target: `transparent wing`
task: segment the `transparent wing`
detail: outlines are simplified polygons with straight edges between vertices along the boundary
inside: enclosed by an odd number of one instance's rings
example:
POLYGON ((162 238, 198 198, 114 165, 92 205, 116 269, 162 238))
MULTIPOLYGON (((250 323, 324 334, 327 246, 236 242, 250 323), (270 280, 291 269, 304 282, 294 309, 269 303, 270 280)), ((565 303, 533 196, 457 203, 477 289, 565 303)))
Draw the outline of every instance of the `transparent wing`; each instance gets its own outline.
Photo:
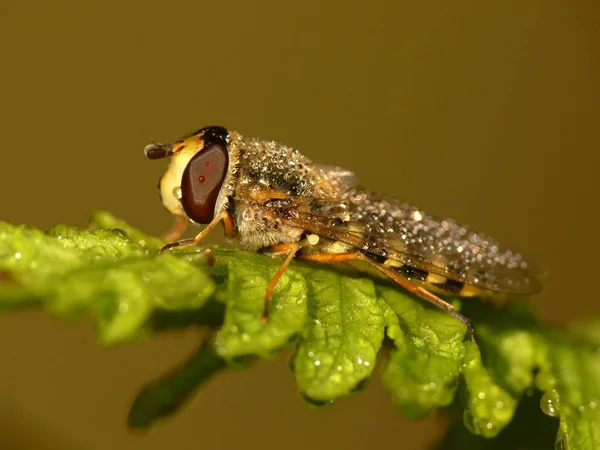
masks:
POLYGON ((315 169, 321 172, 319 179, 326 179, 329 183, 333 183, 345 190, 348 190, 354 187, 358 184, 355 174, 349 170, 336 166, 320 164, 313 164, 315 169))
POLYGON ((356 187, 347 191, 342 199, 333 203, 313 205, 309 211, 298 211, 298 217, 281 218, 289 224, 327 238, 345 243, 362 252, 382 260, 387 259, 486 290, 517 295, 530 295, 538 293, 542 290, 540 271, 520 254, 504 247, 494 239, 458 224, 453 219, 437 219, 416 208, 391 198, 379 196, 356 187))

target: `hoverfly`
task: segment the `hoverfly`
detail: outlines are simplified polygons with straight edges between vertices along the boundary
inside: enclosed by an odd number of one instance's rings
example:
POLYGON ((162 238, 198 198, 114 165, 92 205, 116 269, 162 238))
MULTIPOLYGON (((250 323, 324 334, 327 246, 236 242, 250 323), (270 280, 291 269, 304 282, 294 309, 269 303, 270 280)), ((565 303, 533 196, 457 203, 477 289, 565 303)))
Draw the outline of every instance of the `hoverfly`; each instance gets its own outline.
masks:
POLYGON ((315 164, 297 150, 277 142, 245 137, 238 133, 218 126, 211 126, 199 130, 171 144, 156 143, 146 146, 144 153, 150 159, 171 158, 167 170, 158 183, 161 199, 166 209, 176 216, 175 225, 165 238, 169 243, 161 251, 180 246, 198 244, 218 223, 223 223, 226 236, 231 243, 246 250, 259 251, 283 258, 283 262, 269 284, 265 296, 265 318, 274 288, 293 258, 323 263, 362 261, 372 266, 411 293, 446 311, 466 325, 473 339, 474 331, 470 321, 437 295, 446 294, 461 297, 485 296, 495 293, 530 295, 539 293, 542 287, 536 268, 520 254, 504 247, 488 236, 475 232, 451 219, 439 219, 395 199, 377 194, 361 186, 350 171, 341 168, 315 164), (207 225, 195 238, 179 240, 188 222, 207 225))

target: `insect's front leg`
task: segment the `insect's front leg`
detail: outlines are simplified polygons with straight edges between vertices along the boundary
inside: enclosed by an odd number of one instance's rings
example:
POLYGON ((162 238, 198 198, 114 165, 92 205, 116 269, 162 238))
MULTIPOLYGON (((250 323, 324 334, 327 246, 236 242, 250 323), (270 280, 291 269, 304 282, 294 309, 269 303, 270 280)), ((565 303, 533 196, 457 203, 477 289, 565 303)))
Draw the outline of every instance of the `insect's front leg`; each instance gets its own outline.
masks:
POLYGON ((187 227, 188 220, 185 216, 177 215, 171 229, 162 236, 162 240, 168 243, 171 243, 178 240, 185 231, 187 227))
POLYGON ((208 233, 222 221, 225 229, 225 233, 227 237, 234 237, 236 233, 232 218, 227 211, 223 211, 212 220, 196 237, 188 239, 184 239, 170 243, 162 247, 158 252, 161 253, 173 248, 199 244, 208 234, 208 233))

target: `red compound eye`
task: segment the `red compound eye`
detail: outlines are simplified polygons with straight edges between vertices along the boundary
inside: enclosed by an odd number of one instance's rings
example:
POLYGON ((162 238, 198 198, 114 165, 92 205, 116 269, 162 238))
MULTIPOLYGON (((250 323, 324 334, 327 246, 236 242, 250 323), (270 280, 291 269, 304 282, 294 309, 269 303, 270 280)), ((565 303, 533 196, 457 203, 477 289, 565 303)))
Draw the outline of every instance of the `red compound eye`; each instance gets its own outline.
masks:
POLYGON ((214 217, 216 202, 228 171, 228 154, 226 146, 222 143, 214 143, 206 146, 191 159, 184 171, 181 184, 182 206, 188 217, 197 223, 206 224, 210 223, 214 217))

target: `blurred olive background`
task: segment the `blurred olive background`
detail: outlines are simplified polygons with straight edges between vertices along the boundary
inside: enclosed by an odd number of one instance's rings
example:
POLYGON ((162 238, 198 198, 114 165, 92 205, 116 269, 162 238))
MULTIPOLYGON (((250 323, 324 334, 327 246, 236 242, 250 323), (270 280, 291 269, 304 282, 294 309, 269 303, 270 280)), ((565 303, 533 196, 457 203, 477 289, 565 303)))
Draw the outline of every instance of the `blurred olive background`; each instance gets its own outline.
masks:
MULTIPOLYGON (((146 160, 141 151, 151 140, 170 141, 205 125, 218 124, 246 133, 296 146, 314 160, 353 169, 365 185, 399 197, 438 215, 450 215, 534 256, 549 272, 546 293, 532 300, 541 317, 558 322, 600 313, 596 291, 598 243, 598 134, 600 91, 598 2, 548 0, 479 2, 416 1, 324 2, 233 1, 29 2, 3 0, 0 4, 0 125, 2 145, 0 219, 46 228, 60 221, 84 226, 92 209, 105 208, 154 235, 166 230, 172 221, 157 199, 156 182, 166 164, 146 160)), ((299 399, 284 357, 243 372, 229 372, 211 381, 181 413, 144 434, 127 432, 125 421, 129 404, 142 384, 182 361, 193 349, 198 338, 191 332, 176 333, 113 349, 96 347, 89 321, 63 324, 41 311, 0 316, 0 445, 1 449, 326 448, 425 448, 443 433, 442 422, 433 416, 418 422, 405 421, 395 411, 376 376, 363 394, 345 399, 324 410, 312 410, 299 399)))

